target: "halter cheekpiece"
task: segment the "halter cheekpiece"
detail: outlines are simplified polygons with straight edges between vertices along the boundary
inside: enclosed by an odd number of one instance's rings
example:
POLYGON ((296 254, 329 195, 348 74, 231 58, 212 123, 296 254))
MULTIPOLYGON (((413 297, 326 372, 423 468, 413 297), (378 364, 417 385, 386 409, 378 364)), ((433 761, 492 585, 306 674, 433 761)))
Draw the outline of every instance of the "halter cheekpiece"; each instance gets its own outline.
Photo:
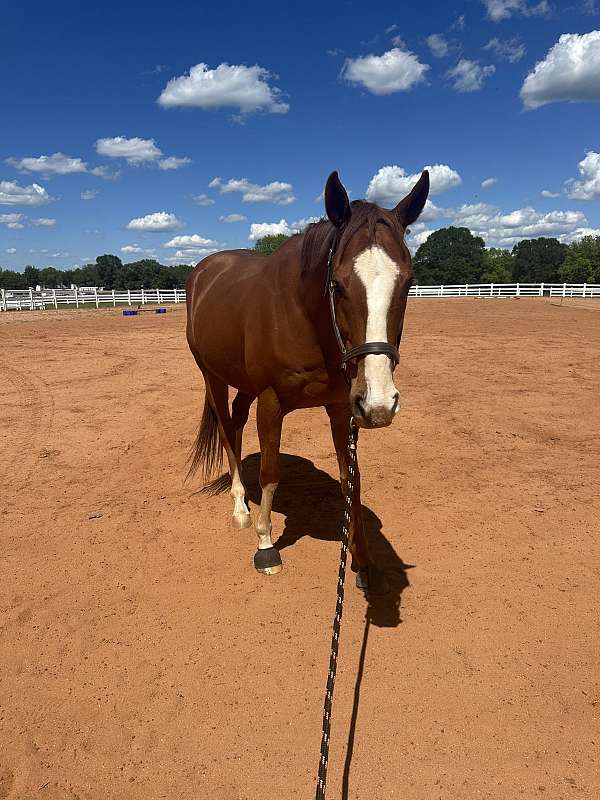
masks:
POLYGON ((348 349, 345 345, 336 319, 334 295, 335 291, 333 280, 333 261, 336 250, 337 236, 331 246, 328 257, 326 283, 326 292, 328 293, 330 310, 333 329, 341 354, 341 368, 346 371, 348 362, 369 355, 387 355, 395 367, 399 362, 399 353, 397 348, 387 342, 368 342, 348 349))

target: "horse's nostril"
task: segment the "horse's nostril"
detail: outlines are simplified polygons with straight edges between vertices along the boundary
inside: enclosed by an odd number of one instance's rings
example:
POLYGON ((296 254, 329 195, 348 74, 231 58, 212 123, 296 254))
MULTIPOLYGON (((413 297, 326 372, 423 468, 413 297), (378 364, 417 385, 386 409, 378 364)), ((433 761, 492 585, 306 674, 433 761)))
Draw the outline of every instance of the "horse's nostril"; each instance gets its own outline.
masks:
POLYGON ((399 407, 400 398, 399 396, 399 392, 396 392, 393 399, 394 399, 392 410, 392 413, 396 413, 399 407))
POLYGON ((359 394, 354 397, 353 403, 355 416, 365 417, 365 413, 364 400, 359 394))

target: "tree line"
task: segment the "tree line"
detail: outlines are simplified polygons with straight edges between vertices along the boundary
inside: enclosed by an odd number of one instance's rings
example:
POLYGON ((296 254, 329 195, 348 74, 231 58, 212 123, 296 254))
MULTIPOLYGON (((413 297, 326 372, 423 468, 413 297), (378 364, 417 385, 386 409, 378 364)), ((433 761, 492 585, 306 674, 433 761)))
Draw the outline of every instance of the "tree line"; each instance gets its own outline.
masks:
MULTIPOLYGON (((451 226, 433 232, 424 243, 420 245, 413 259, 416 282, 422 285, 493 283, 563 283, 600 283, 600 236, 588 236, 567 245, 554 238, 544 237, 519 241, 511 250, 498 248, 486 248, 484 240, 464 228, 451 226)), ((48 288, 67 288, 71 286, 102 286, 108 289, 161 289, 184 288, 187 276, 192 268, 188 265, 164 266, 152 258, 124 264, 116 255, 107 254, 97 257, 95 263, 69 270, 58 270, 50 266, 41 270, 28 265, 22 273, 0 269, 0 289, 25 289, 39 285, 48 288)), ((282 233, 274 236, 266 236, 256 242, 255 249, 266 256, 279 248, 288 237, 282 233)))
POLYGON ((153 259, 143 259, 139 261, 123 264, 118 256, 106 254, 96 258, 96 262, 74 269, 60 270, 53 267, 41 269, 29 265, 21 272, 0 269, 0 288, 9 289, 25 289, 39 285, 45 288, 69 288, 73 285, 78 287, 91 286, 122 290, 133 289, 165 289, 184 288, 187 276, 192 268, 188 265, 165 266, 153 259))

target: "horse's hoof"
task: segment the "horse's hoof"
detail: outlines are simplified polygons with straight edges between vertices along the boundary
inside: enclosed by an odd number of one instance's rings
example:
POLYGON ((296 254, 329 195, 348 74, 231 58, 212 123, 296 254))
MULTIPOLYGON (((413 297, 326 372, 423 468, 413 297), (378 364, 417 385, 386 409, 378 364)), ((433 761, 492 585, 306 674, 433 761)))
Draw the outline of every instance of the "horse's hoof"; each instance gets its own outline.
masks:
POLYGON ((252 523, 251 514, 242 514, 240 515, 232 515, 232 528, 237 529, 241 529, 250 527, 252 523))
POLYGON ((263 574, 270 575, 278 574, 282 569, 282 561, 279 552, 275 547, 272 546, 265 549, 258 549, 254 556, 254 565, 257 571, 263 574))
POLYGON ((371 595, 385 595, 391 590, 385 574, 378 569, 375 565, 369 565, 368 567, 359 569, 356 574, 356 587, 360 590, 371 595))

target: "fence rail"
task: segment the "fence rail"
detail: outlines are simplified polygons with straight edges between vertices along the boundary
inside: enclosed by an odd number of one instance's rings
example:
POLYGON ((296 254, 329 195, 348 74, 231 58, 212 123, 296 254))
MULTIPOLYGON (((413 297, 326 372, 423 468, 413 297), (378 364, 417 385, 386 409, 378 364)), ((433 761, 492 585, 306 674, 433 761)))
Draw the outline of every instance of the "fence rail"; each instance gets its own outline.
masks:
MULTIPOLYGON (((0 311, 23 310, 42 310, 63 307, 68 308, 118 306, 141 306, 152 304, 184 303, 186 298, 185 290, 181 289, 164 290, 160 289, 121 290, 77 289, 16 290, 0 289, 0 311)), ((513 283, 509 284, 468 284, 462 285, 412 286, 408 296, 424 298, 473 297, 488 298, 535 297, 587 298, 600 297, 600 284, 542 283, 513 283)))

